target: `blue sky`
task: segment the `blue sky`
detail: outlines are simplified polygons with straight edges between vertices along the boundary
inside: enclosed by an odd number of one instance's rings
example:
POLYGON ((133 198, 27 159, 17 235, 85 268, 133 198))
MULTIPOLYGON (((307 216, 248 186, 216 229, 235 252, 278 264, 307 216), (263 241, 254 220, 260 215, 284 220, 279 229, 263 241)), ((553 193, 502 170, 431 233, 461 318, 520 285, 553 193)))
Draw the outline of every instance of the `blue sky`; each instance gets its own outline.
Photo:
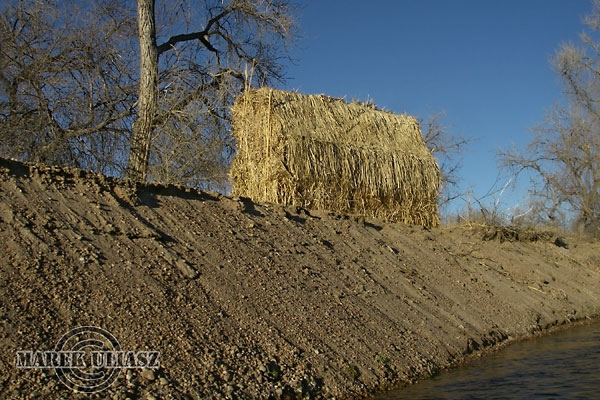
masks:
MULTIPOLYGON (((485 194, 496 179, 498 169, 495 155, 498 149, 516 145, 523 148, 531 138, 530 129, 541 122, 545 111, 561 100, 561 83, 548 62, 562 42, 579 42, 578 34, 584 30, 582 19, 591 9, 591 0, 370 0, 308 0, 299 13, 300 37, 290 55, 297 61, 287 69, 288 79, 283 88, 310 94, 322 93, 331 96, 362 100, 373 99, 379 108, 424 118, 441 111, 446 111, 445 123, 453 134, 475 139, 463 157, 462 190, 470 188, 476 197, 485 194)), ((524 181, 516 193, 503 195, 502 202, 506 208, 523 198, 524 181)), ((455 204, 458 209, 465 204, 455 204)))

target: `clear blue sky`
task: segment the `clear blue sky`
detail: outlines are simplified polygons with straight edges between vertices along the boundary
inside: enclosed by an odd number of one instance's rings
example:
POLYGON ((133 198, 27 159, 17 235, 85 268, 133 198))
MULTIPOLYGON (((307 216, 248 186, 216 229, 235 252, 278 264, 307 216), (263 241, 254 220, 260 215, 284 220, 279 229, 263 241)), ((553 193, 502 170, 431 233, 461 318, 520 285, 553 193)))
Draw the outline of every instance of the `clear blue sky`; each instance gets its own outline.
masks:
MULTIPOLYGON (((307 0, 299 15, 300 37, 291 53, 297 64, 289 66, 285 88, 309 94, 323 93, 331 96, 362 100, 372 99, 380 108, 425 118, 439 111, 446 111, 445 121, 451 133, 477 139, 463 156, 462 189, 471 188, 475 196, 484 195, 495 181, 498 171, 495 155, 498 149, 515 145, 524 147, 530 138, 530 128, 541 122, 545 111, 561 100, 561 83, 548 62, 562 41, 579 42, 578 34, 584 30, 582 19, 591 9, 591 0, 364 0, 307 0)), ((522 197, 522 193, 503 196, 502 200, 507 207, 522 197)))

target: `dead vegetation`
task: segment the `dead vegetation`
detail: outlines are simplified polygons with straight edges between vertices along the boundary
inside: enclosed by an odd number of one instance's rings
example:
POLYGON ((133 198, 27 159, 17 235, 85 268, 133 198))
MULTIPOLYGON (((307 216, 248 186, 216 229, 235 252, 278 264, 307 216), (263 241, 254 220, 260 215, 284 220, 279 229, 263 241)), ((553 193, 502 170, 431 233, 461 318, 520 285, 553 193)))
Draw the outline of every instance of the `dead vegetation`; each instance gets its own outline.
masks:
POLYGON ((551 227, 546 229, 542 227, 524 227, 505 225, 500 225, 481 223, 473 223, 469 223, 460 225, 461 228, 471 232, 474 235, 484 241, 494 241, 502 243, 507 242, 519 242, 523 243, 544 242, 551 243, 559 247, 565 248, 569 248, 566 232, 551 227))
POLYGON ((531 229, 522 229, 522 228, 506 226, 507 227, 499 226, 488 226, 483 229, 482 236, 482 240, 486 241, 493 240, 501 242, 526 242, 551 241, 556 235, 554 232, 531 229))
POLYGON ((233 162, 231 173, 234 195, 249 197, 258 202, 270 202, 379 218, 385 220, 432 226, 439 225, 437 198, 441 179, 438 165, 424 144, 419 125, 414 117, 377 110, 373 107, 324 96, 312 96, 264 88, 257 90, 249 90, 237 99, 233 108, 233 133, 237 141, 237 154, 233 162))

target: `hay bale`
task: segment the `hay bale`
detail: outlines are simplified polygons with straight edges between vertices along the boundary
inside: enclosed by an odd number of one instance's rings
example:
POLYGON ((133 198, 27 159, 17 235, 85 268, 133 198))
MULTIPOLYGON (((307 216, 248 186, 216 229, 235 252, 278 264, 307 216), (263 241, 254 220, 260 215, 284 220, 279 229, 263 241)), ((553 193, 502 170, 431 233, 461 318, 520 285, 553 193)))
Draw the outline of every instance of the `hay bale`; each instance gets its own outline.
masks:
POLYGON ((270 202, 379 218, 385 220, 433 226, 438 224, 437 197, 440 184, 440 169, 424 143, 416 118, 378 110, 371 106, 358 103, 349 104, 341 100, 320 95, 312 96, 266 88, 245 91, 236 101, 233 107, 233 133, 237 141, 237 152, 230 171, 235 195, 249 197, 255 201, 270 202))

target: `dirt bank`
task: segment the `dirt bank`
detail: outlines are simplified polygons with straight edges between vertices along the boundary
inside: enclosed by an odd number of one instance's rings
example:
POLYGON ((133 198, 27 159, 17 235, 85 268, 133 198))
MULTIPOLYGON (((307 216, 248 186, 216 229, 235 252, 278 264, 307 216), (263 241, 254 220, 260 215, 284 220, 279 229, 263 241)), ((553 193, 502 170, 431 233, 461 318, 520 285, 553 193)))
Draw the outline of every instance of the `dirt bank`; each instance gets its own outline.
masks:
POLYGON ((2 398, 82 398, 137 399, 262 398, 298 395, 318 397, 354 397, 426 375, 492 347, 557 326, 600 315, 600 243, 566 238, 566 244, 549 237, 530 242, 482 241, 483 233, 465 228, 425 230, 419 227, 356 219, 234 199, 172 186, 139 186, 77 170, 28 165, 0 159, 0 388, 2 398), (64 387, 54 369, 17 369, 16 350, 52 350, 66 331, 81 326, 97 326, 113 334, 122 349, 160 350, 160 368, 155 371, 124 369, 109 389, 89 396, 64 387))

